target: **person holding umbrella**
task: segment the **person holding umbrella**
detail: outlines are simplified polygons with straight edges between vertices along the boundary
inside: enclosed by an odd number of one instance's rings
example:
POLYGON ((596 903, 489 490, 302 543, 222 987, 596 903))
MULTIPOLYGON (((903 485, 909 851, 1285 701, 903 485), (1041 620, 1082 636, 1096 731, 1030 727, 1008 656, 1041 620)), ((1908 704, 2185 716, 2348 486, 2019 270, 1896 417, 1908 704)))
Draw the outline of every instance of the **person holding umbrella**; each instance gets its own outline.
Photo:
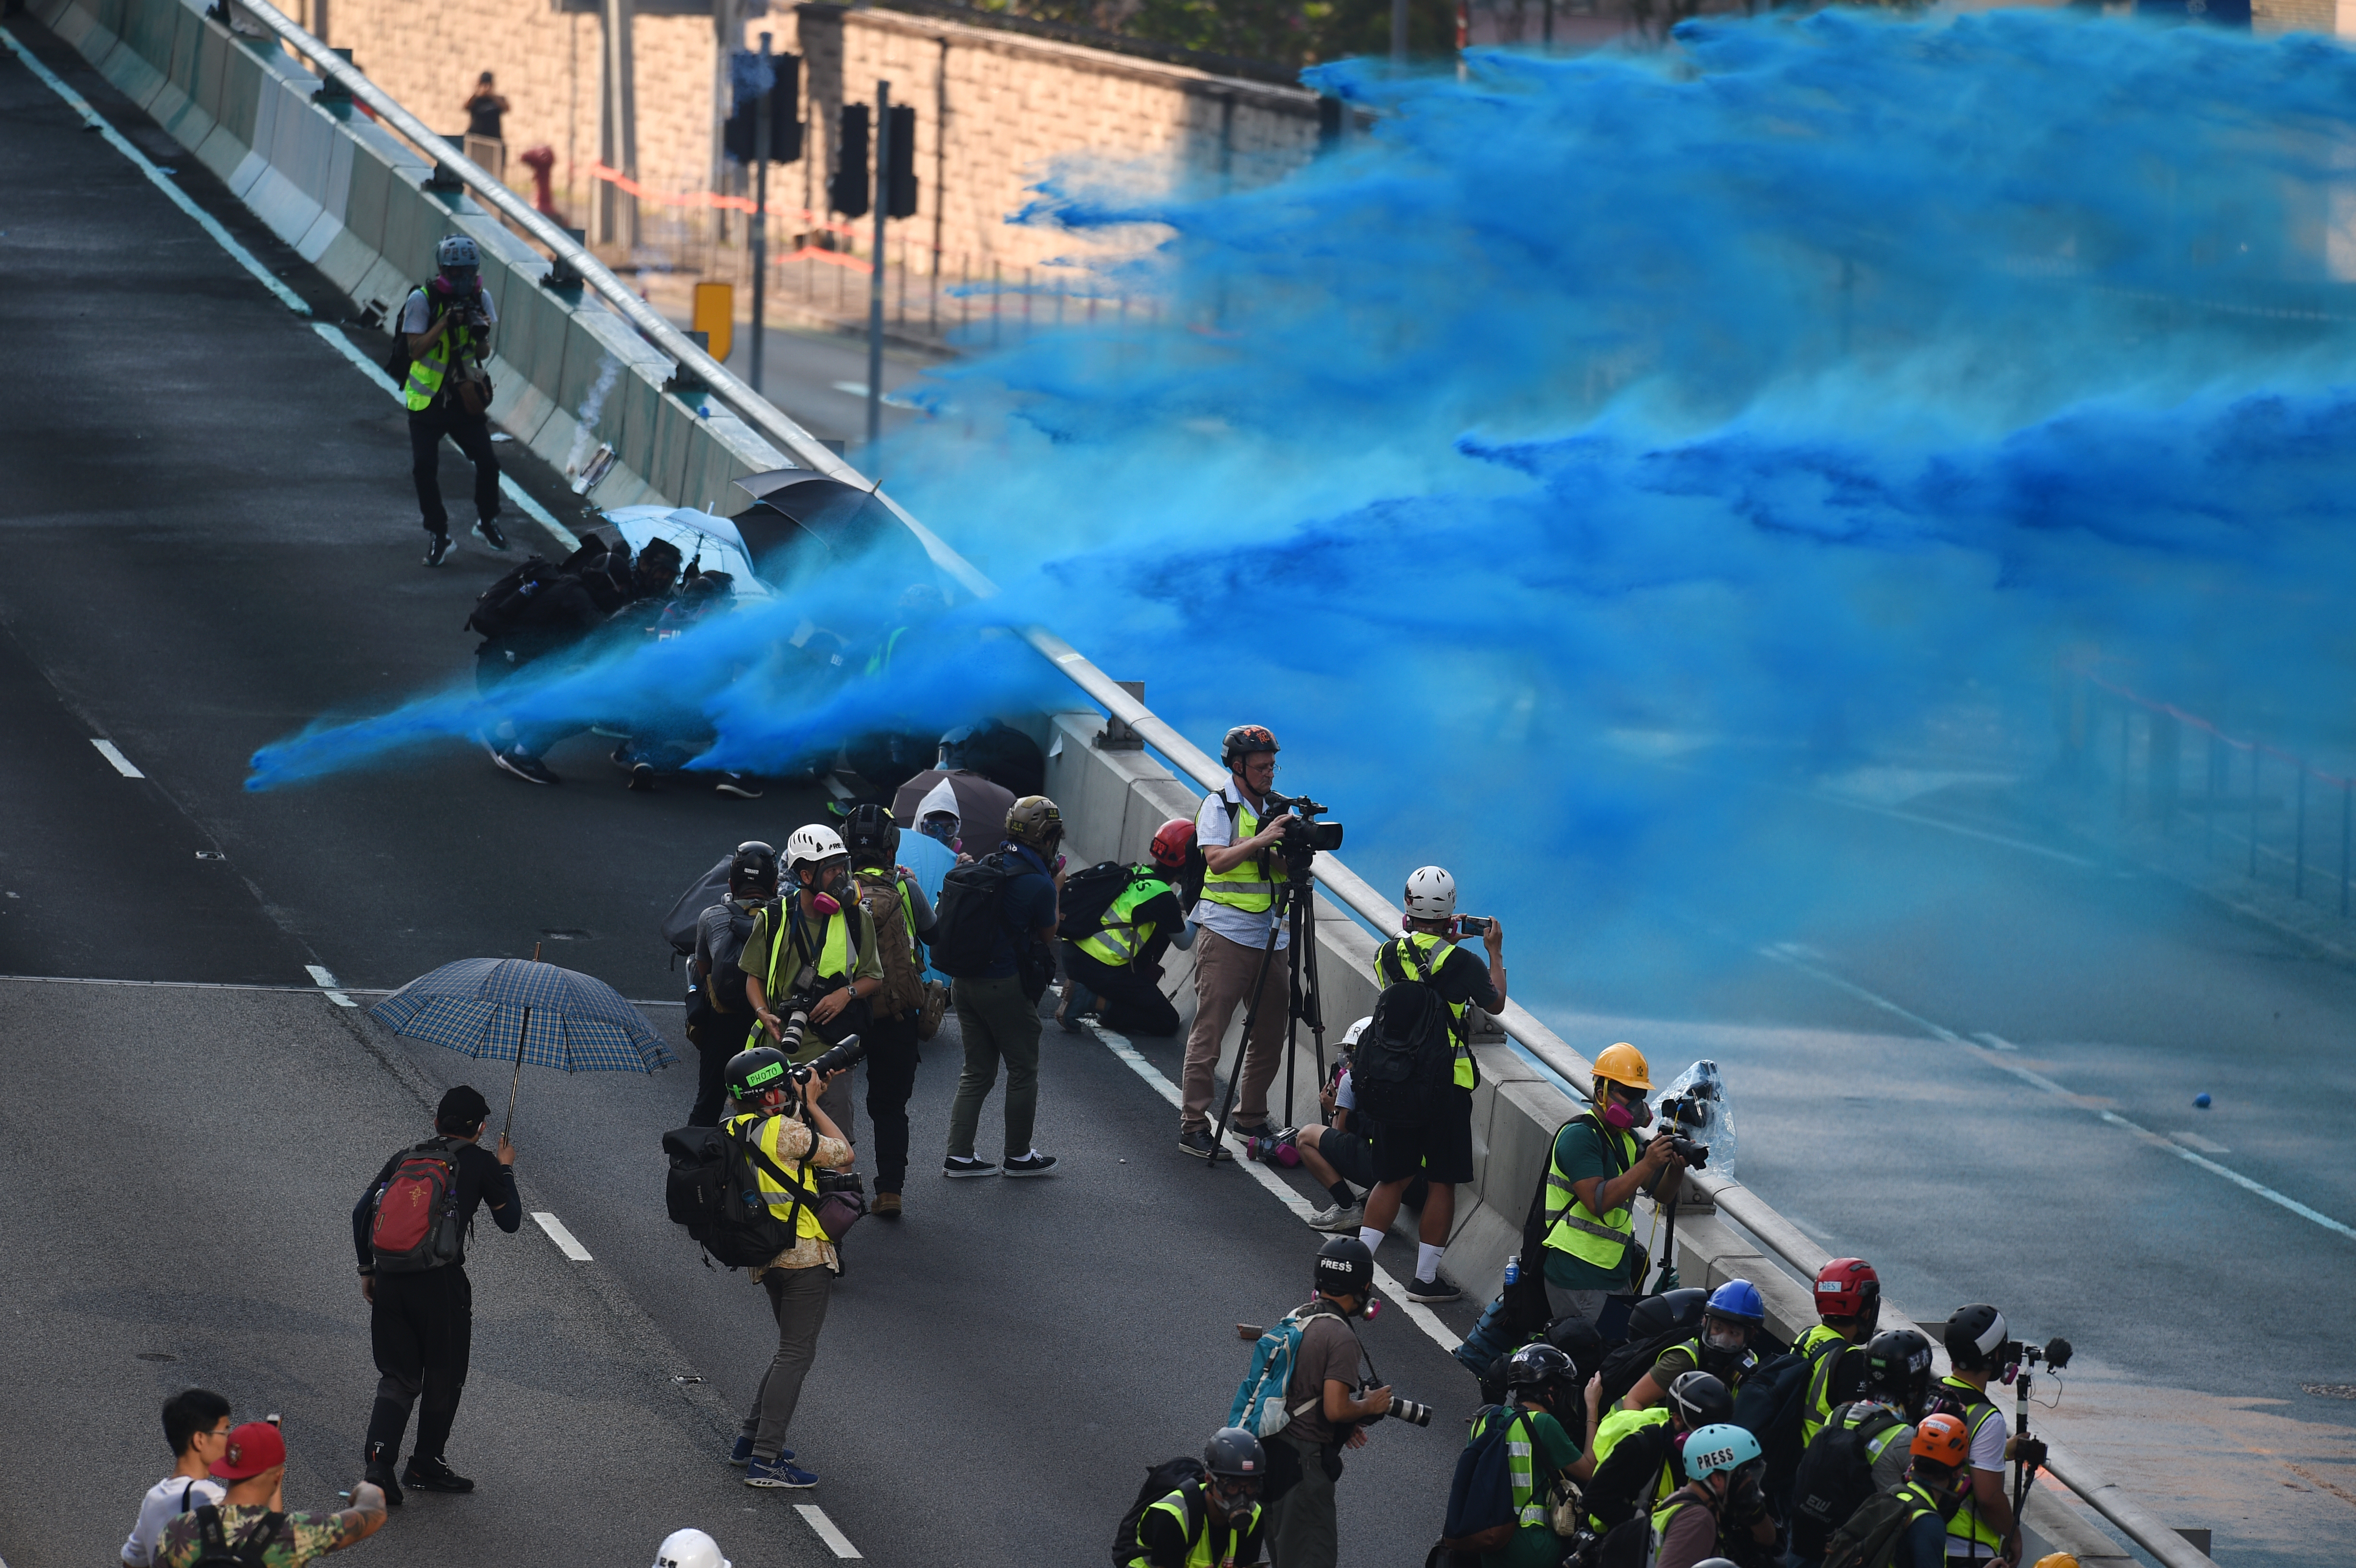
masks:
POLYGON ((478 1091, 462 1083, 444 1093, 435 1112, 434 1137, 390 1157, 352 1210, 352 1225, 363 1296, 371 1305, 371 1343, 380 1380, 364 1445, 365 1479, 381 1489, 389 1506, 402 1503, 403 1488, 461 1494, 474 1489, 473 1480, 455 1474, 443 1456, 467 1372, 471 1341, 471 1287, 464 1268, 464 1242, 478 1205, 486 1203, 501 1232, 517 1232, 523 1214, 512 1170, 515 1148, 504 1130, 494 1156, 477 1146, 490 1107, 478 1091), (408 1465, 396 1480, 393 1466, 412 1412, 423 1394, 416 1439, 408 1465))

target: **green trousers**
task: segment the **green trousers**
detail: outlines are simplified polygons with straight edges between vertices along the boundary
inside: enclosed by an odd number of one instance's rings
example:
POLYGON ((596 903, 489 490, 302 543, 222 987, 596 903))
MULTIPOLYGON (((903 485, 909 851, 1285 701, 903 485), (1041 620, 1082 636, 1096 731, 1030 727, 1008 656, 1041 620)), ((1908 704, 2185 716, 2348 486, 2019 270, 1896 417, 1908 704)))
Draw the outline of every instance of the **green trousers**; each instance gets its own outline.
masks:
POLYGON ((953 998, 963 1045, 963 1066, 950 1115, 948 1154, 953 1157, 972 1157, 982 1105, 995 1083, 1001 1060, 1005 1068, 1004 1158, 1019 1159, 1031 1151, 1036 1104, 1041 1019, 1036 1005, 1024 996, 1018 977, 955 980, 953 998))

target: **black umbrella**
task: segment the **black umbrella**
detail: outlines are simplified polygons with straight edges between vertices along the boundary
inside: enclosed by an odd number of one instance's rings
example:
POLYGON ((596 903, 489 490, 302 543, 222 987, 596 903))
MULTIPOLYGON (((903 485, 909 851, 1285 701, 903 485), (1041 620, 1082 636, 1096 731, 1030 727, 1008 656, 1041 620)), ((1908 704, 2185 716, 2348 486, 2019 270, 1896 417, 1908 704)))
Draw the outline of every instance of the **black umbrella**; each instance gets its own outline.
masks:
POLYGON ((847 560, 868 552, 879 540, 913 542, 895 517, 872 492, 807 469, 790 468, 744 476, 734 484, 755 498, 755 505, 733 517, 755 562, 766 567, 770 558, 782 549, 814 545, 838 560, 847 560))

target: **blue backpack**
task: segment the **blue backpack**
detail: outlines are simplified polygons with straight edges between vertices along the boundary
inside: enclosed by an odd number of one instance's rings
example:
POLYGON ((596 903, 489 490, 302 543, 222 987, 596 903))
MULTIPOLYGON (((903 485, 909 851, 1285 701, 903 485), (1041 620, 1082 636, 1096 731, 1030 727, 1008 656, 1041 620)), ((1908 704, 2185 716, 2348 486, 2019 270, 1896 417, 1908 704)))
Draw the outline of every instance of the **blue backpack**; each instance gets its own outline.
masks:
MULTIPOLYGON (((1321 1302, 1300 1307, 1258 1336, 1248 1369, 1239 1384, 1225 1424, 1243 1428, 1258 1437, 1267 1438, 1284 1429, 1300 1411, 1285 1405, 1284 1396, 1298 1360, 1306 1318, 1323 1313, 1333 1313, 1333 1308, 1321 1302)), ((1322 1389, 1313 1397, 1322 1399, 1322 1389)))
POLYGON ((1512 1544, 1520 1523, 1513 1500, 1511 1444, 1517 1430, 1526 1445, 1534 1441, 1526 1414, 1509 1406, 1494 1404, 1481 1413, 1486 1424, 1459 1454, 1451 1483, 1440 1544, 1456 1552, 1500 1553, 1512 1544))

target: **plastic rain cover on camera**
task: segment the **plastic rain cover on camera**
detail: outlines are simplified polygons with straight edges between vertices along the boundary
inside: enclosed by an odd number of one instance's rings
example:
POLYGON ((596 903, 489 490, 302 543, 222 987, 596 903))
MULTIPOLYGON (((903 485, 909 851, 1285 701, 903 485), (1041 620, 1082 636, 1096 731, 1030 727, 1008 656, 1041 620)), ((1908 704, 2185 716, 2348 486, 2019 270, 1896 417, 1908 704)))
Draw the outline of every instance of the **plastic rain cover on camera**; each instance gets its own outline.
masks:
POLYGON ((1700 1060, 1691 1065, 1651 1096, 1657 1131, 1668 1129, 1669 1122, 1662 1108, 1666 1103, 1685 1097, 1694 1103, 1678 1129, 1683 1136, 1709 1147, 1708 1170, 1730 1178, 1734 1175, 1738 1154, 1737 1131, 1719 1070, 1714 1061, 1700 1060))

